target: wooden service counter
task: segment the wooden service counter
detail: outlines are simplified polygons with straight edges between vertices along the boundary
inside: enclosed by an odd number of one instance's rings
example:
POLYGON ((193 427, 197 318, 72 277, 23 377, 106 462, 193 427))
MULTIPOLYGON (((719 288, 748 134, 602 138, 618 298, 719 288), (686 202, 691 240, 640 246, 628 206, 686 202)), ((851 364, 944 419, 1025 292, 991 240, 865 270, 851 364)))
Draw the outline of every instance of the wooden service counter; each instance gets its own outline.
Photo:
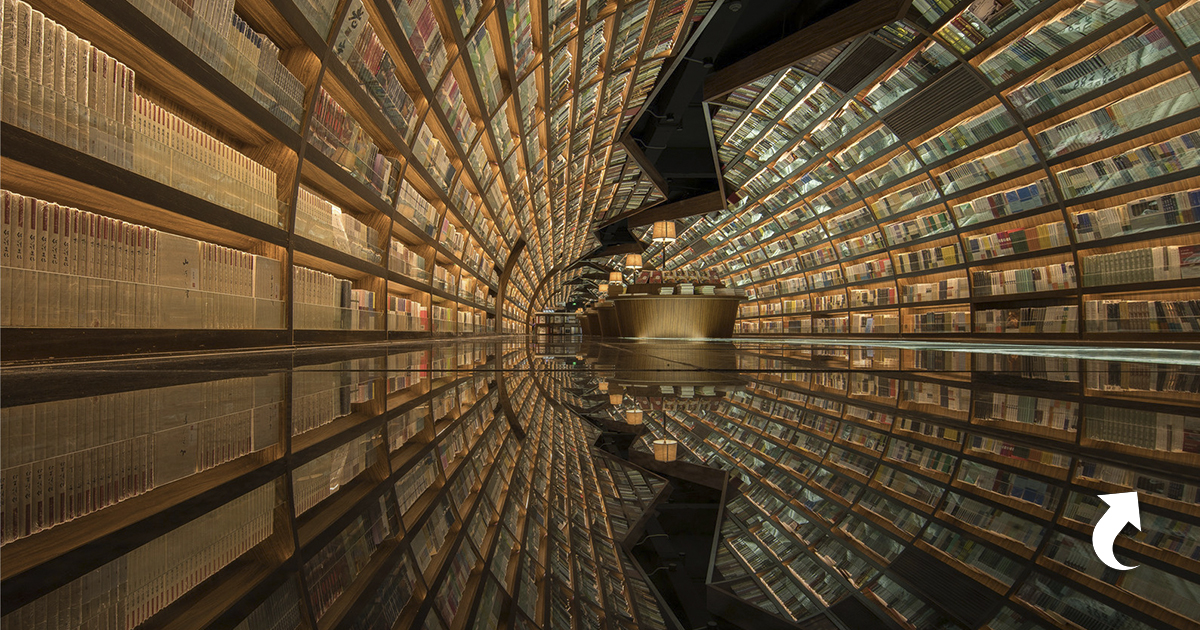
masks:
POLYGON ((732 338, 739 304, 744 298, 737 296, 709 295, 672 295, 635 294, 612 297, 611 301, 615 308, 621 336, 639 338, 732 338))

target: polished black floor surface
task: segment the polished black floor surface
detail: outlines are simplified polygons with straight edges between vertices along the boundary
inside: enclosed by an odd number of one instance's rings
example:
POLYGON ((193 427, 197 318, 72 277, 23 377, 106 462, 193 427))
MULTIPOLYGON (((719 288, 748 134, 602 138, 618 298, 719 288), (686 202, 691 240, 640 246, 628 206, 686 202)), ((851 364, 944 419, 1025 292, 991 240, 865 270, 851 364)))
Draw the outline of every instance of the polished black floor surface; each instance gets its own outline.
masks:
POLYGON ((1154 350, 921 343, 856 344, 800 341, 628 341, 501 337, 463 340, 16 367, 3 373, 3 627, 476 628, 857 628, 1122 629, 1196 627, 1200 610, 1200 353, 1154 350), (1112 543, 1116 559, 1133 570, 1106 567, 1092 536, 1109 509, 1100 495, 1136 492, 1140 531, 1129 525, 1112 543))

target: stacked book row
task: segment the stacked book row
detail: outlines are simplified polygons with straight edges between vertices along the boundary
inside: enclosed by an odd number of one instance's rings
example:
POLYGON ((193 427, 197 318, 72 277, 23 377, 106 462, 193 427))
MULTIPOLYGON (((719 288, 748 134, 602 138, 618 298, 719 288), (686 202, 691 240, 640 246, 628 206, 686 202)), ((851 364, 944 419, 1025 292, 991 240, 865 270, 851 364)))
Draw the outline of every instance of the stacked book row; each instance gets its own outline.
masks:
POLYGON ((911 252, 902 252, 894 255, 894 260, 899 273, 902 274, 928 270, 957 265, 965 262, 958 244, 938 246, 911 252))
POLYGON ((382 255, 378 246, 379 236, 377 231, 369 227, 320 196, 303 187, 299 191, 297 200, 295 233, 360 259, 377 264, 382 263, 382 255))
POLYGON ((1084 149, 1120 134, 1182 113, 1195 108, 1200 101, 1200 88, 1190 74, 1185 73, 1099 108, 1090 111, 1036 134, 1035 138, 1045 155, 1049 158, 1084 149))
POLYGON ((1174 246, 1142 248, 1111 253, 1085 256, 1082 260, 1082 282, 1085 287, 1119 284, 1141 283, 1192 278, 1200 278, 1200 245, 1174 246))
POLYGON ((1074 333, 1078 331, 1078 306, 1074 305, 981 310, 975 312, 975 332, 986 333, 1074 333))
POLYGON ((375 553, 379 552, 383 542, 400 532, 395 507, 389 493, 384 493, 377 501, 365 501, 363 513, 358 516, 304 564, 303 571, 314 615, 318 618, 326 612, 362 571, 375 553))
POLYGON ((884 248, 886 243, 881 233, 877 231, 871 232, 836 243, 842 259, 850 258, 861 255, 884 248))
POLYGON ((966 240, 966 247, 972 261, 983 260, 1067 246, 1071 244, 1064 222, 1059 221, 1026 228, 1007 230, 991 234, 968 236, 966 240))
POLYGON ((0 310, 5 326, 51 327, 188 328, 248 328, 281 326, 282 273, 279 261, 180 236, 1 190, 3 236, 1 264, 6 270, 2 290, 4 307, 0 310))
POLYGON ((918 145, 916 150, 921 162, 929 164, 942 160, 1011 128, 1016 124, 1011 113, 1002 106, 996 106, 983 113, 961 122, 918 145))
POLYGON ((844 334, 848 332, 848 316, 839 316, 841 317, 812 318, 812 329, 814 333, 821 334, 844 334))
POLYGON ((844 309, 847 305, 847 297, 845 293, 839 292, 831 294, 812 297, 813 311, 827 311, 844 309))
POLYGON ((909 332, 920 333, 965 333, 970 332, 970 313, 966 311, 939 311, 935 312, 917 313, 909 315, 907 328, 909 332))
POLYGON ((890 258, 885 257, 876 260, 868 261, 846 266, 844 270, 847 281, 852 282, 887 277, 893 275, 893 266, 890 258))
POLYGON ((1200 43, 1200 4, 1195 0, 1191 0, 1178 8, 1167 16, 1168 22, 1186 46, 1190 46, 1200 43))
POLYGON ((1074 262, 1066 262, 1046 266, 1007 270, 985 271, 974 271, 971 277, 975 297, 982 297, 1077 288, 1077 282, 1074 262))
POLYGON ((938 178, 943 192, 947 194, 1003 178, 1007 174, 1038 164, 1039 159, 1032 145, 1026 140, 1012 147, 1001 149, 974 159, 968 162, 954 166, 938 174, 938 178))
POLYGON ((402 275, 422 281, 426 281, 428 277, 427 264, 426 259, 419 255, 404 242, 397 240, 392 240, 390 245, 389 270, 394 271, 402 275))
POLYGON ((1131 0, 1085 0, 1079 4, 1066 8, 1061 12, 1034 25, 1014 41, 986 58, 979 64, 978 69, 994 84, 999 84, 1016 75, 1085 37, 1128 12, 1137 8, 1137 4, 1131 0))
POLYGON ((1085 210, 1072 215, 1077 241, 1084 242, 1110 238, 1145 231, 1195 223, 1200 223, 1200 188, 1141 198, 1121 205, 1093 210, 1085 210))
POLYGON ((936 214, 927 215, 904 221, 887 224, 882 227, 890 244, 895 245, 927 237, 936 234, 953 230, 955 226, 948 212, 944 211, 936 214))
POLYGON ((1020 17, 1032 7, 1039 4, 1033 0, 1017 0, 1004 5, 985 3, 973 3, 956 16, 952 18, 936 32, 937 36, 964 55, 968 53, 1007 24, 1020 17))
POLYGON ((921 164, 911 152, 904 150, 876 168, 854 178, 854 182, 864 194, 882 187, 921 168, 921 164))
POLYGON ((347 484, 378 461, 380 448, 383 442, 382 428, 378 428, 361 435, 296 468, 292 474, 293 498, 295 515, 299 516, 315 506, 338 490, 341 486, 347 484))
POLYGON ((1091 405, 1086 408, 1082 437, 1088 439, 1127 445, 1162 452, 1200 453, 1200 418, 1134 408, 1125 408, 1091 405))
POLYGON ((435 99, 445 115, 451 131, 462 147, 470 146, 479 132, 478 128, 474 123, 464 100, 461 87, 452 73, 445 76, 435 95, 435 99))
POLYGON ((401 180, 396 208, 400 215, 406 218, 424 231, 427 236, 435 237, 437 228, 436 221, 439 214, 438 210, 423 196, 405 180, 401 180))
POLYGON ((851 332, 868 334, 875 333, 900 333, 900 320, 898 315, 885 313, 873 313, 871 314, 852 314, 850 318, 851 332))
POLYGON ((824 265, 838 260, 838 256, 830 245, 826 244, 817 248, 801 253, 797 256, 800 268, 805 269, 810 269, 824 265))
POLYGON ((167 0, 132 0, 134 6, 247 94, 294 130, 298 131, 303 107, 304 85, 284 67, 279 59, 280 50, 270 39, 255 31, 235 13, 233 0, 200 0, 185 8, 167 0))
POLYGON ((378 106, 380 110, 401 136, 407 140, 412 130, 411 123, 415 120, 416 106, 398 80, 396 64, 381 42, 369 20, 361 17, 365 10, 362 0, 354 0, 346 19, 346 26, 340 30, 333 49, 340 59, 355 76, 378 106))
POLYGON ((0 541, 5 544, 98 511, 161 486, 277 443, 282 392, 278 378, 268 377, 230 379, 3 408, 5 433, 3 479, 6 503, 0 517, 0 541))
POLYGON ((418 63, 431 85, 436 85, 448 61, 447 54, 441 32, 434 13, 426 0, 399 0, 390 3, 418 63))
MULTIPOLYGON (((418 161, 434 179, 443 190, 447 190, 457 171, 445 146, 440 139, 435 136, 428 123, 423 123, 411 148, 414 156, 418 161)), ((492 207, 497 208, 502 207, 493 202, 492 207)))
POLYGON ((1156 26, 1147 26, 1100 51, 1063 69, 1051 68, 1008 93, 1008 99, 1024 118, 1028 119, 1051 110, 1170 55, 1174 51, 1169 41, 1156 26))
POLYGON ((1085 313, 1089 332, 1200 332, 1200 300, 1134 300, 1103 299, 1085 301, 1085 313))
POLYGON ((273 533, 273 514, 275 506, 275 484, 271 482, 230 501, 208 513, 196 518, 45 595, 4 617, 4 625, 10 627, 35 627, 39 625, 55 624, 64 627, 111 627, 134 628, 181 597, 190 590, 250 550, 273 533))
POLYGON ((831 237, 858 229, 874 223, 875 218, 865 206, 852 211, 832 218, 826 221, 826 230, 831 237))
POLYGON ((294 324, 296 328, 346 330, 374 329, 376 325, 375 294, 371 291, 353 288, 351 281, 340 279, 327 273, 299 266, 293 266, 294 324))
POLYGON ((878 306, 894 304, 898 303, 898 293, 896 287, 882 287, 871 289, 850 289, 850 303, 852 307, 863 307, 878 306))
POLYGON ((899 141, 893 132, 886 126, 880 126, 833 156, 838 165, 843 171, 848 172, 869 161, 874 156, 884 151, 899 141))
POLYGON ((963 277, 954 277, 936 282, 902 285, 900 294, 902 303, 914 303, 962 299, 966 299, 970 297, 967 279, 963 277))
MULTIPOLYGON (((1071 431, 1076 429, 1079 418, 1079 405, 1072 402, 1014 394, 1008 394, 989 392, 978 392, 975 398, 973 417, 977 420, 1006 422, 1040 426, 1071 431)), ((983 442, 992 438, 983 438, 979 441, 973 441, 972 448, 999 453, 988 446, 988 442, 983 442)))
POLYGON ((372 188, 386 201, 392 201, 400 169, 398 160, 385 155, 365 130, 323 87, 314 102, 309 129, 309 142, 317 149, 348 172, 358 181, 372 188))
POLYGON ((281 223, 274 172, 256 163, 225 144, 135 93, 135 72, 21 1, 4 5, 3 53, 4 93, 0 116, 4 121, 64 145, 274 226, 281 223))
POLYGON ((1043 207, 1056 201, 1055 194, 1048 178, 1042 178, 1033 183, 978 197, 966 202, 953 205, 952 209, 959 225, 963 226, 1003 217, 1043 207))
POLYGON ((1068 199, 1090 194, 1171 174, 1200 165, 1200 132, 1192 131, 1159 143, 1152 143, 1081 166, 1063 170, 1056 173, 1063 195, 1068 199))
POLYGON ((840 285, 845 283, 841 269, 836 267, 831 269, 823 270, 808 276, 808 283, 812 290, 833 286, 840 285))

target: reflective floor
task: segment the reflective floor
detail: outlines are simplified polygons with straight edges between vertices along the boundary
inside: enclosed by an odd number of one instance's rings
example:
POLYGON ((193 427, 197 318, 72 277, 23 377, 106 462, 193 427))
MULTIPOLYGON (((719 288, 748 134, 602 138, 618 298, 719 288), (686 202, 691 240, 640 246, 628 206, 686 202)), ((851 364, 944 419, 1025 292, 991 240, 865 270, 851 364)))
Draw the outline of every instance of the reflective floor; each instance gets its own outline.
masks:
POLYGON ((5 369, 2 385, 2 628, 576 628, 951 628, 1099 630, 1200 627, 1200 354, 1183 352, 905 343, 858 345, 790 341, 592 342, 504 337, 493 340, 360 346, 5 369), (1105 566, 1100 521, 1120 518, 1099 496, 1136 491, 1140 531, 1127 524, 1111 547, 1127 571, 1105 566))

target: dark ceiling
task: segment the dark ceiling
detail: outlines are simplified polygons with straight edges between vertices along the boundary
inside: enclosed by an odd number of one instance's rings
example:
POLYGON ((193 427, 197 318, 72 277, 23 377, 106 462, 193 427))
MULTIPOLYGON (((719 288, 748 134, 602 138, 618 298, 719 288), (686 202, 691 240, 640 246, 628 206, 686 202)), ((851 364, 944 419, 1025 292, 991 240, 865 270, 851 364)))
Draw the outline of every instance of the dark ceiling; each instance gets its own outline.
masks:
MULTIPOLYGON (((703 109, 703 84, 706 77, 853 3, 849 0, 718 0, 711 17, 676 61, 664 71, 667 75, 630 131, 632 137, 667 183, 667 204, 719 190, 718 173, 703 109)), ((582 260, 641 250, 625 219, 605 226, 596 232, 602 246, 583 256, 582 260)))
POLYGON ((668 183, 668 201, 675 201, 718 190, 718 178, 702 104, 705 77, 852 3, 845 0, 726 0, 718 3, 714 14, 676 65, 631 131, 632 136, 668 183))

